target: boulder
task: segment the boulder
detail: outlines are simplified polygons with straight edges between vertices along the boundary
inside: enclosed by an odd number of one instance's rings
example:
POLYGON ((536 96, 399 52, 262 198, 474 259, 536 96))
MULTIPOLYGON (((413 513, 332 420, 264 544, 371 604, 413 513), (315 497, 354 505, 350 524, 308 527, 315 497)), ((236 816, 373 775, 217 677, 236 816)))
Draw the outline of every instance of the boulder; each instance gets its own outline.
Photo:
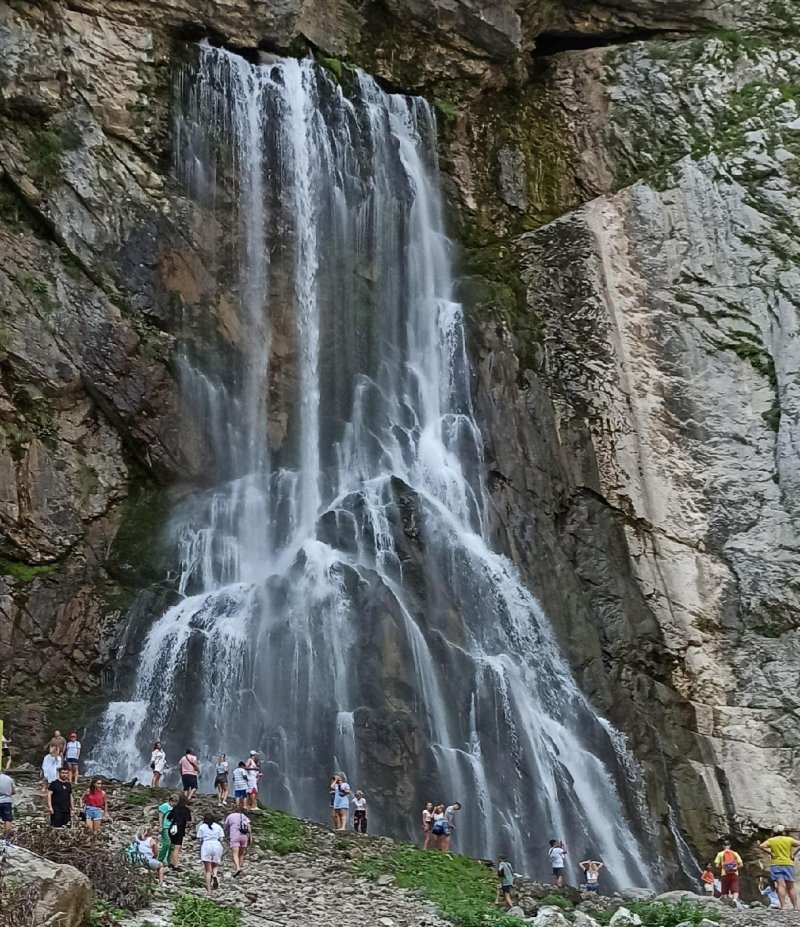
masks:
POLYGON ((647 888, 633 887, 629 887, 620 891, 619 893, 623 898, 631 900, 650 900, 654 898, 656 894, 654 890, 647 888))
POLYGON ((7 847, 0 860, 5 870, 5 876, 11 884, 34 885, 39 895, 34 914, 33 927, 43 927, 50 924, 57 924, 61 927, 82 927, 92 905, 93 893, 89 879, 77 869, 68 865, 56 864, 19 847, 7 847))
POLYGON ((611 927, 638 927, 643 923, 639 916, 623 906, 618 909, 611 918, 610 923, 611 927))
POLYGON ((540 908, 532 922, 537 927, 571 927, 570 923, 559 908, 554 906, 546 905, 540 908))
POLYGON ((722 903, 719 899, 697 894, 688 890, 675 890, 660 894, 656 898, 657 901, 671 903, 678 903, 683 901, 687 901, 698 904, 711 904, 718 905, 722 903))
POLYGON ((599 927, 599 923, 595 918, 583 911, 578 910, 574 914, 573 927, 599 927))

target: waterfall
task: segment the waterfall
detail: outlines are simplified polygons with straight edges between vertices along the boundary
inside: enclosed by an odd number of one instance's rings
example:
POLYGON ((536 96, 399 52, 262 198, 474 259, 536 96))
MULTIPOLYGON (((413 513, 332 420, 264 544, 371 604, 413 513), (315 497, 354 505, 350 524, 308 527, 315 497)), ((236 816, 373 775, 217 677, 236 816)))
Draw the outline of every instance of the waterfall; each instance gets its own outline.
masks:
POLYGON ((213 488, 197 491, 179 505, 172 521, 181 555, 180 601, 155 618, 142 645, 128 699, 110 704, 100 726, 91 768, 122 776, 145 775, 150 742, 162 738, 173 764, 188 743, 205 756, 225 751, 235 762, 254 747, 266 755, 263 799, 303 815, 325 816, 328 778, 338 765, 369 796, 371 828, 417 838, 424 801, 463 802, 454 847, 482 857, 505 851, 523 872, 546 875, 548 838, 564 838, 574 862, 589 854, 606 862, 609 884, 650 884, 646 828, 635 821, 631 782, 610 727, 595 716, 570 674, 545 615, 508 560, 489 548, 481 437, 472 413, 462 310, 454 298, 450 243, 445 232, 437 176, 435 119, 422 99, 386 93, 362 72, 345 72, 341 85, 311 61, 279 60, 256 66, 223 50, 201 47, 179 73, 175 105, 176 178, 203 216, 209 272, 235 301, 221 336, 217 305, 188 307, 182 366, 187 419, 201 423, 214 456, 213 488))

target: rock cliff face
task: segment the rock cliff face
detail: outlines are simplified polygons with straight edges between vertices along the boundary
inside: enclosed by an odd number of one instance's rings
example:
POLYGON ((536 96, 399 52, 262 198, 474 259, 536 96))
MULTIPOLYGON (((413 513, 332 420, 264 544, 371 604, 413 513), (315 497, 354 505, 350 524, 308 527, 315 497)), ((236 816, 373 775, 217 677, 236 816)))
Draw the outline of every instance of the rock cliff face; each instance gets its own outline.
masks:
MULTIPOLYGON (((107 698, 120 620, 136 596, 169 573, 171 549, 163 531, 170 500, 201 480, 208 463, 201 427, 181 408, 174 349, 178 326, 214 326, 235 346, 226 292, 210 278, 200 224, 170 179, 170 70, 188 42, 205 37, 246 51, 314 52, 335 72, 344 60, 365 67, 396 88, 428 94, 442 114, 442 167, 463 252, 462 293, 470 314, 476 404, 483 428, 496 515, 496 542, 514 558, 543 602, 584 690, 646 763, 649 798, 667 830, 678 826, 703 854, 716 831, 751 839, 760 828, 800 817, 800 643, 798 417, 800 58, 786 36, 800 32, 798 11, 777 0, 726 5, 708 0, 611 2, 388 0, 384 3, 102 0, 0 2, 0 521, 3 527, 0 638, 0 708, 13 717, 17 745, 31 748, 65 705, 75 716, 80 699, 107 698)), ((291 376, 291 345, 277 359, 291 376)), ((146 613, 152 590, 136 601, 146 613)))

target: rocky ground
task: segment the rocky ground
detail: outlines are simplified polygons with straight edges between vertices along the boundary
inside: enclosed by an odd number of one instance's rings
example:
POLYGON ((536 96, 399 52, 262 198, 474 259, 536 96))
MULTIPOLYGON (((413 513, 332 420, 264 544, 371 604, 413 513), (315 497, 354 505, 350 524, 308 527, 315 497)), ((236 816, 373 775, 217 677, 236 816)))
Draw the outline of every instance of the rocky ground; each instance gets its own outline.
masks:
MULTIPOLYGON (((338 835, 325 826, 265 810, 254 814, 254 843, 248 853, 244 874, 235 880, 229 854, 224 859, 214 900, 220 907, 196 908, 197 900, 205 897, 197 845, 192 837, 186 839, 182 872, 168 871, 164 888, 153 886, 148 906, 132 914, 97 901, 85 927, 233 927, 237 925, 267 927, 441 927, 455 923, 464 927, 480 924, 508 927, 528 921, 540 927, 597 927, 610 922, 613 927, 635 927, 642 922, 625 908, 653 895, 642 888, 610 897, 593 898, 571 887, 562 892, 522 879, 517 882, 519 906, 507 918, 499 908, 494 914, 486 887, 492 886, 488 868, 477 861, 455 857, 452 870, 440 866, 445 861, 439 853, 426 856, 382 836, 338 835), (406 889, 408 870, 396 870, 397 877, 386 870, 399 853, 449 880, 454 874, 453 891, 464 896, 464 907, 444 912, 424 896, 430 885, 422 878, 419 889, 406 889)), ((157 804, 171 792, 112 783, 107 786, 110 820, 104 828, 103 839, 121 850, 144 823, 157 823, 157 804)), ((800 913, 755 908, 740 912, 684 892, 671 892, 658 898, 674 905, 686 899, 704 905, 710 914, 703 921, 697 908, 693 922, 701 927, 712 927, 721 920, 732 925, 781 925, 800 927, 800 913)), ((44 804, 34 770, 14 771, 18 792, 15 814, 20 843, 36 822, 45 819, 44 804)), ((215 797, 204 795, 193 801, 192 812, 196 822, 207 812, 220 815, 215 797)), ((0 925, 7 926, 0 912, 0 925)))

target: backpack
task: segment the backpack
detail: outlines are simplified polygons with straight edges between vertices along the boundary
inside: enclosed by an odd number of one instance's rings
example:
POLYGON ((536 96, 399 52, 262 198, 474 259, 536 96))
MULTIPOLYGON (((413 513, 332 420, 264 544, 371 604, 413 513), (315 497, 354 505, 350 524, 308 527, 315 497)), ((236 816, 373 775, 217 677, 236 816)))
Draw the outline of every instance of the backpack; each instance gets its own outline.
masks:
POLYGON ((444 819, 439 819, 433 824, 432 831, 433 835, 445 835, 446 831, 444 819))
POLYGON ((240 814, 240 817, 238 826, 238 830, 240 834, 249 834, 250 830, 249 824, 245 821, 243 815, 240 814))
POLYGON ((736 857, 732 850, 726 850, 723 852, 722 863, 722 867, 725 872, 730 873, 735 873, 738 868, 736 857))

